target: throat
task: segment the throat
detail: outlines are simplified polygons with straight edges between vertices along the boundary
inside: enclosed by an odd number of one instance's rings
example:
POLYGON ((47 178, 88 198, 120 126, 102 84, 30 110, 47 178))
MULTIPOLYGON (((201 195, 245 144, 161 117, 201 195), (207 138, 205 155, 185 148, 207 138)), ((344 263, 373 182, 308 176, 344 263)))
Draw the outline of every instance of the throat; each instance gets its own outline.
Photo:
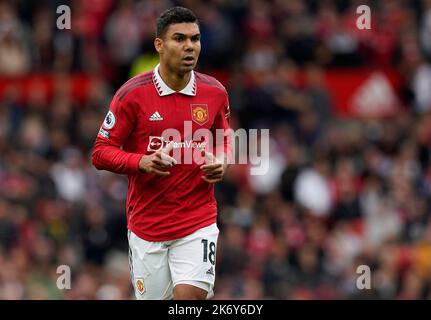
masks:
POLYGON ((185 88, 190 80, 191 76, 191 72, 188 72, 184 74, 181 74, 171 71, 160 66, 159 71, 159 73, 164 82, 172 89, 176 91, 180 91, 185 88))

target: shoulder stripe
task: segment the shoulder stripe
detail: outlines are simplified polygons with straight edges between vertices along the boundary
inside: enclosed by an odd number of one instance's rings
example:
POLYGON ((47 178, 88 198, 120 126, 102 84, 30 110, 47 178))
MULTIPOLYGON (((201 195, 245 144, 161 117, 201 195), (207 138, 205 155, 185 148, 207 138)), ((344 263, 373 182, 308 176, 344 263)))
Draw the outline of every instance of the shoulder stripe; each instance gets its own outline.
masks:
POLYGON ((225 87, 223 85, 213 82, 211 82, 200 80, 197 79, 197 82, 200 83, 213 87, 215 87, 223 90, 226 91, 225 87))
POLYGON ((146 73, 142 74, 130 79, 126 82, 117 90, 115 95, 118 95, 132 85, 140 81, 150 79, 152 78, 152 72, 148 73, 146 73))
POLYGON ((146 74, 139 75, 128 80, 124 85, 128 85, 126 84, 131 83, 137 80, 151 78, 153 74, 151 73, 144 73, 146 74))
POLYGON ((216 79, 213 77, 197 72, 195 72, 197 82, 200 83, 214 87, 221 88, 219 89, 226 90, 224 86, 216 79))
POLYGON ((145 85, 151 83, 152 83, 152 79, 147 80, 143 79, 145 80, 138 81, 133 83, 126 87, 121 89, 122 90, 117 91, 116 96, 122 96, 128 92, 129 92, 129 90, 137 86, 145 85))
POLYGON ((153 83, 152 80, 150 81, 145 81, 134 84, 136 85, 131 86, 125 90, 120 93, 117 97, 120 101, 130 92, 139 87, 143 87, 149 85, 153 83))
POLYGON ((145 79, 152 77, 152 73, 144 73, 146 74, 142 74, 134 77, 125 82, 122 86, 123 87, 138 80, 145 79))
POLYGON ((126 89, 133 84, 143 80, 147 80, 152 79, 152 74, 145 74, 131 79, 127 81, 124 85, 123 84, 117 92, 119 92, 118 93, 126 89))
POLYGON ((141 87, 149 85, 153 83, 152 79, 150 80, 143 80, 139 82, 135 83, 127 88, 127 90, 123 90, 119 93, 116 95, 118 100, 120 101, 130 92, 139 87, 141 87))

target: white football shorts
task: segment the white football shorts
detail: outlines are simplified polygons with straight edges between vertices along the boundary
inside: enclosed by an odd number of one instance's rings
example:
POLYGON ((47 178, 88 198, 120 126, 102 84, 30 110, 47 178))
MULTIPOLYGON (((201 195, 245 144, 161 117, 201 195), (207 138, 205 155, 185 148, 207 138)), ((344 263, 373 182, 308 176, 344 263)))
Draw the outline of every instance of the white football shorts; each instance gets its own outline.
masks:
POLYGON ((175 240, 159 242, 150 242, 142 239, 129 230, 128 232, 129 250, 129 262, 132 282, 134 289, 137 300, 165 300, 173 298, 173 288, 178 284, 189 284, 200 288, 208 292, 207 299, 212 298, 215 278, 215 267, 217 242, 219 230, 215 222, 214 224, 200 229, 189 235, 175 240))

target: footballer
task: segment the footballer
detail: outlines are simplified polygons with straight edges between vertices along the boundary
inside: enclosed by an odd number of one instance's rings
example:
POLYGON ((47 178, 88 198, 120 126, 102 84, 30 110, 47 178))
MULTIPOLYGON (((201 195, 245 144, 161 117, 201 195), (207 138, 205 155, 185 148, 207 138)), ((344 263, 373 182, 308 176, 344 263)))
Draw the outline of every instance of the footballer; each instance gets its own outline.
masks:
POLYGON ((201 49, 199 24, 195 15, 188 9, 181 7, 174 7, 163 12, 157 21, 157 29, 154 44, 161 61, 152 71, 140 74, 126 82, 115 94, 96 138, 92 154, 92 163, 98 169, 128 175, 128 189, 126 207, 131 278, 136 298, 145 300, 154 299, 207 299, 212 297, 216 272, 215 265, 218 234, 216 201, 214 195, 214 183, 221 181, 226 171, 231 155, 231 139, 227 133, 221 143, 216 143, 215 139, 191 141, 202 148, 198 150, 204 162, 194 161, 186 163, 173 154, 185 154, 187 148, 197 148, 195 144, 188 144, 194 133, 201 132, 229 131, 229 104, 226 89, 214 78, 194 71, 201 49), (180 134, 175 138, 182 143, 175 144, 163 133, 170 129, 180 134), (185 132, 185 123, 189 124, 192 136, 185 132), (205 140, 207 144, 205 148, 200 143, 205 140))

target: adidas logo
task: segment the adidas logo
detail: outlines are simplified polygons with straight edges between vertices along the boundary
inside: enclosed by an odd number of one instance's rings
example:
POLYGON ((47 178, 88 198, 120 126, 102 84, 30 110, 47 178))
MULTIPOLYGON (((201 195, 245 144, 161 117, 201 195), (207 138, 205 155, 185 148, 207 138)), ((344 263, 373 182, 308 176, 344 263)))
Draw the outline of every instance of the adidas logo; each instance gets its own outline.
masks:
POLYGON ((162 121, 163 119, 163 118, 157 111, 155 112, 149 117, 149 121, 162 121))
POLYGON ((211 268, 207 270, 206 274, 208 274, 214 276, 214 269, 211 265, 211 268))
POLYGON ((397 96, 387 76, 379 72, 373 72, 361 85, 352 96, 350 103, 352 111, 362 116, 377 115, 382 115, 389 114, 396 111, 398 104, 397 96))

